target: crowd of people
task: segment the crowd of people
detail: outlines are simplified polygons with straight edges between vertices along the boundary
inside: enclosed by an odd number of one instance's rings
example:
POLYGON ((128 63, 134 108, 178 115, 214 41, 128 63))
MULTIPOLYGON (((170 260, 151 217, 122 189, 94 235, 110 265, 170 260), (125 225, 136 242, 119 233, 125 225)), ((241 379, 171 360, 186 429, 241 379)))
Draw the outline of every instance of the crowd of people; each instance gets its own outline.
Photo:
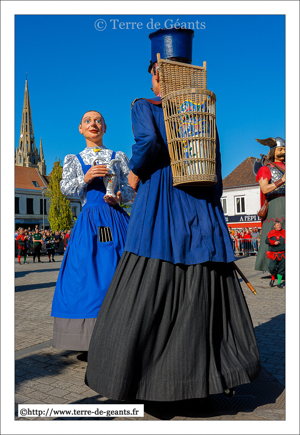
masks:
POLYGON ((37 224, 33 230, 30 226, 26 229, 19 227, 15 232, 15 251, 18 255, 18 263, 21 264, 21 258, 22 256, 25 264, 27 264, 27 256, 33 256, 33 262, 37 261, 41 262, 40 255, 48 255, 49 261, 55 261, 54 254, 64 255, 69 239, 72 230, 57 231, 59 230, 53 231, 49 229, 40 230, 37 224))
POLYGON ((261 235, 261 231, 257 227, 253 228, 244 227, 240 229, 234 229, 230 227, 228 229, 232 241, 233 249, 236 255, 244 256, 250 254, 257 255, 260 243, 261 235))

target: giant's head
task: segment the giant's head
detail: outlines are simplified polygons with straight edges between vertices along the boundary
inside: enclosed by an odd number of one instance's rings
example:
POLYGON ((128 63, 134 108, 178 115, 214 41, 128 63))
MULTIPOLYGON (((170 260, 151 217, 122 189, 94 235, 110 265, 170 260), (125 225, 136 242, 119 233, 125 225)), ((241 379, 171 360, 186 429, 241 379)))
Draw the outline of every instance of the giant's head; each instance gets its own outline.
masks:
POLYGON ((194 31, 190 29, 179 28, 179 29, 171 28, 173 29, 160 29, 150 34, 149 38, 151 42, 151 58, 148 70, 152 75, 152 89, 156 96, 160 93, 159 75, 157 69, 157 54, 160 54, 161 59, 164 59, 191 64, 192 60, 192 40, 194 36, 194 31))
POLYGON ((106 126, 104 118, 100 112, 92 110, 85 112, 81 119, 79 126, 79 131, 85 138, 91 142, 97 143, 102 140, 103 136, 106 131, 106 126))

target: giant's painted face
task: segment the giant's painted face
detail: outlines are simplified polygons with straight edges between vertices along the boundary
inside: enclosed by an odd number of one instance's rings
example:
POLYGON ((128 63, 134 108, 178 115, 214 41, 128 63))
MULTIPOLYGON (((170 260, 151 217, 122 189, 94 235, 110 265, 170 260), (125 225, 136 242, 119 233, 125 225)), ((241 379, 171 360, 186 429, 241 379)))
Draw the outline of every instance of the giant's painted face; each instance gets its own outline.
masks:
POLYGON ((101 140, 106 130, 105 122, 103 116, 99 113, 94 111, 90 111, 85 113, 79 126, 79 131, 84 137, 92 142, 96 143, 101 140))
POLYGON ((160 85, 158 79, 157 74, 154 74, 153 69, 152 67, 151 71, 152 79, 152 89, 156 97, 160 92, 160 85))
POLYGON ((285 160, 285 147, 276 147, 275 150, 275 161, 277 161, 284 162, 285 160))

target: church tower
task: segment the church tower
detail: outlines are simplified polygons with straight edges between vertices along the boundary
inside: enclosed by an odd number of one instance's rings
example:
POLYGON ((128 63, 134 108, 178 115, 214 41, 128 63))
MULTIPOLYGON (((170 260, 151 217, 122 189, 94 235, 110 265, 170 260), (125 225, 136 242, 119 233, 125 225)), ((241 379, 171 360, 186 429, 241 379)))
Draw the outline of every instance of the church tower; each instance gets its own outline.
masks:
POLYGON ((16 151, 15 156, 15 165, 19 166, 28 167, 33 167, 38 169, 42 175, 46 175, 46 168, 42 145, 42 141, 40 139, 40 154, 36 147, 32 119, 31 109, 30 105, 28 83, 26 78, 25 84, 25 88, 21 127, 19 141, 19 146, 16 151))

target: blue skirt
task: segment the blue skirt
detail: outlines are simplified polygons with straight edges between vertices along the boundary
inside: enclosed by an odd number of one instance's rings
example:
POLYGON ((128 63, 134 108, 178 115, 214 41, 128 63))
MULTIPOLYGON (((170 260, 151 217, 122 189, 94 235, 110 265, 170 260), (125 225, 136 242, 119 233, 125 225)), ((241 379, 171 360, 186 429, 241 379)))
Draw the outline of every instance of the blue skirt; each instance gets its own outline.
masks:
POLYGON ((123 253, 129 219, 129 215, 119 206, 112 207, 105 203, 95 205, 87 203, 83 208, 73 229, 60 270, 53 299, 51 316, 60 318, 79 319, 96 318, 118 263, 123 253), (104 242, 99 241, 99 230, 101 226, 110 228, 113 241, 104 242))

